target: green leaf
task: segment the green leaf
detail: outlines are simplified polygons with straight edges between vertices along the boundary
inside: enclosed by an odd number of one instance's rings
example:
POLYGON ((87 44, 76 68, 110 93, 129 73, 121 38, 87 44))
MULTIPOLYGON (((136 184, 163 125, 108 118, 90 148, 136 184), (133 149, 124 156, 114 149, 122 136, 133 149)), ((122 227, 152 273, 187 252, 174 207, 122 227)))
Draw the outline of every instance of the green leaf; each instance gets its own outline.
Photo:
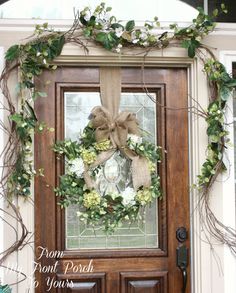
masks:
POLYGON ((135 21, 133 20, 129 21, 128 21, 125 27, 125 30, 128 31, 132 31, 134 29, 135 25, 135 21))
POLYGON ((194 58, 195 54, 195 50, 196 48, 194 44, 193 46, 192 42, 188 48, 188 55, 190 58, 194 58))
POLYGON ((219 137, 215 135, 209 135, 209 138, 211 142, 216 143, 219 141, 219 137))
POLYGON ((217 17, 219 12, 218 9, 214 9, 212 15, 214 16, 212 17, 217 17))
POLYGON ((55 57, 59 56, 65 43, 65 38, 63 34, 62 36, 58 37, 52 41, 52 45, 50 46, 51 56, 48 56, 50 61, 50 58, 52 61, 55 57))
POLYGON ((99 32, 96 36, 96 41, 97 41, 101 43, 103 43, 105 41, 106 37, 107 34, 104 32, 99 32))
POLYGON ((204 14, 204 10, 203 7, 197 7, 197 9, 199 12, 199 14, 204 14))
POLYGON ((90 37, 91 35, 91 30, 90 29, 86 27, 83 31, 84 36, 86 37, 90 37))
POLYGON ((18 123, 22 122, 22 120, 23 118, 21 114, 17 113, 14 114, 9 116, 10 120, 14 121, 14 122, 18 123))
POLYGON ((90 18, 90 19, 87 25, 90 26, 94 26, 96 22, 96 18, 93 14, 90 18))
POLYGON ((107 7, 106 10, 106 12, 110 12, 112 9, 112 7, 107 7))
POLYGON ((30 81, 27 80, 22 83, 26 88, 30 88, 31 89, 35 87, 34 83, 30 81))
POLYGON ((20 50, 20 46, 18 45, 14 45, 10 47, 7 51, 5 55, 5 59, 8 61, 12 61, 18 58, 19 56, 20 50))
POLYGON ((181 44, 182 47, 188 49, 188 48, 190 45, 190 41, 188 40, 183 40, 181 44))
POLYGON ((47 93, 45 92, 37 92, 37 94, 41 97, 47 97, 47 93))
POLYGON ((225 14, 229 12, 228 11, 224 3, 221 3, 220 7, 225 14))
POLYGON ((108 33, 101 32, 96 35, 96 41, 97 41, 103 44, 104 48, 108 49, 109 50, 110 50, 116 45, 118 41, 117 42, 118 38, 115 35, 115 34, 111 32, 107 34, 108 33))
POLYGON ((221 3, 221 9, 224 10, 226 8, 224 3, 221 3))
POLYGON ((80 20, 81 23, 85 26, 87 26, 88 22, 85 20, 84 16, 80 16, 79 20, 80 20))
POLYGON ((227 101, 230 95, 231 91, 231 89, 226 86, 222 86, 220 89, 220 96, 223 101, 227 101))
POLYGON ((124 26, 118 23, 113 23, 111 26, 111 28, 115 29, 118 28, 123 28, 124 30, 124 26))
POLYGON ((188 49, 188 55, 191 59, 192 58, 195 56, 195 52, 196 48, 198 48, 200 46, 200 42, 194 39, 190 39, 192 40, 186 40, 182 41, 181 46, 187 49, 188 49))
POLYGON ((170 29, 174 30, 178 28, 178 26, 175 22, 174 24, 170 24, 169 27, 170 29))
POLYGON ((38 120, 36 116, 35 112, 33 108, 29 103, 27 100, 26 103, 28 110, 29 111, 31 116, 34 120, 35 121, 37 121, 38 120))
POLYGON ((236 80, 234 79, 229 79, 231 80, 226 83, 227 87, 236 87, 236 80))

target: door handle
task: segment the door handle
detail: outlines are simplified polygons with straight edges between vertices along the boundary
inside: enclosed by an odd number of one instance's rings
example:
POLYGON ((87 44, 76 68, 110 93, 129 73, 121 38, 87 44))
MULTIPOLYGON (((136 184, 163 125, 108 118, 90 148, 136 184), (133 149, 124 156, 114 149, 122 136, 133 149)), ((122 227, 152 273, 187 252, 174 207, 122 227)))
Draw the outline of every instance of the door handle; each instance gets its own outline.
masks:
POLYGON ((186 246, 184 245, 180 245, 176 250, 176 255, 177 265, 180 270, 181 270, 182 276, 182 281, 183 283, 182 288, 182 292, 180 293, 185 293, 186 289, 188 276, 187 275, 188 257, 188 250, 186 246))
POLYGON ((185 268, 180 268, 182 273, 183 283, 182 288, 182 292, 180 293, 185 293, 187 284, 187 269, 185 268))
POLYGON ((176 263, 177 267, 181 270, 182 276, 182 289, 181 293, 185 293, 186 291, 188 277, 187 273, 188 259, 188 251, 187 247, 183 244, 182 243, 186 241, 188 237, 188 235, 187 231, 185 227, 181 227, 177 229, 176 233, 176 237, 179 243, 179 245, 176 250, 176 263))

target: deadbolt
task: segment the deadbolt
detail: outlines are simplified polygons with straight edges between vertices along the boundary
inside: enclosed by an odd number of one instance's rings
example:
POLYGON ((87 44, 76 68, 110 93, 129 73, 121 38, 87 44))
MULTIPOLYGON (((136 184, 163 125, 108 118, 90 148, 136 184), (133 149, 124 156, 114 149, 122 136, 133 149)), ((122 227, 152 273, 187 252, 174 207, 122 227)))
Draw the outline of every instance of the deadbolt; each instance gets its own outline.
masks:
POLYGON ((176 237, 179 242, 182 243, 186 241, 188 237, 188 235, 187 231, 185 227, 179 227, 176 231, 176 237))

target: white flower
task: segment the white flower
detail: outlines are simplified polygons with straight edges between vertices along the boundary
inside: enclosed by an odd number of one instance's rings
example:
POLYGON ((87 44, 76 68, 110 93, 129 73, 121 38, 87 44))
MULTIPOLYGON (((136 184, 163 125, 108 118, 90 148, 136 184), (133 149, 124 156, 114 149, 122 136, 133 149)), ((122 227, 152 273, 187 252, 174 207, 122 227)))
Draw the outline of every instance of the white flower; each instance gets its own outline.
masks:
POLYGON ((140 35, 140 39, 145 40, 146 40, 148 36, 146 32, 143 31, 140 35))
POLYGON ((79 211, 77 211, 77 216, 79 217, 83 215, 84 214, 79 211))
POLYGON ((143 46, 147 47, 149 44, 146 40, 143 44, 143 46))
POLYGON ((81 177, 84 171, 84 164, 82 159, 80 158, 78 158, 70 162, 70 166, 69 168, 70 172, 72 172, 77 173, 75 174, 79 177, 81 177))
POLYGON ((127 187, 122 194, 123 200, 123 204, 125 205, 134 204, 135 202, 134 197, 135 199, 136 194, 135 190, 133 188, 129 187, 127 187))
POLYGON ((90 19, 90 14, 88 12, 84 15, 84 19, 87 21, 91 20, 90 19))
POLYGON ((139 39, 136 39, 132 40, 132 43, 134 44, 138 43, 139 39))
POLYGON ((137 144, 143 143, 142 142, 142 138, 140 136, 132 134, 128 134, 127 139, 127 140, 130 139, 132 143, 137 144))
POLYGON ((121 37, 121 36, 123 32, 123 31, 122 27, 119 27, 115 29, 115 33, 118 38, 121 37))
POLYGON ((106 13, 106 15, 105 13, 103 17, 104 21, 109 21, 111 17, 111 14, 110 13, 106 13))
POLYGON ((121 50, 122 46, 122 44, 118 44, 117 49, 116 47, 116 51, 118 54, 121 50))

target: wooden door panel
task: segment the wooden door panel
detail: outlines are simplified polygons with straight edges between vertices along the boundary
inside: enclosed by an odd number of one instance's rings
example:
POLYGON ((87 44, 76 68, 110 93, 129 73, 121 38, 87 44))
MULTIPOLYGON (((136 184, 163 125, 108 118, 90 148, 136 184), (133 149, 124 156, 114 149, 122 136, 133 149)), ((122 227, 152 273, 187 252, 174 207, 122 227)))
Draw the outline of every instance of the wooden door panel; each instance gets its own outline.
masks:
POLYGON ((128 283, 128 287, 126 291, 128 293, 155 293, 162 292, 158 289, 159 285, 159 284, 157 280, 145 280, 141 281, 131 281, 128 283))
POLYGON ((73 283, 73 287, 65 290, 64 292, 67 293, 67 292, 70 293, 70 292, 75 293, 97 293, 101 292, 98 288, 97 284, 94 282, 80 282, 78 283, 73 283))
MULTIPOLYGON (((63 165, 57 161, 51 147, 55 140, 64 140, 64 110, 63 95, 65 91, 99 91, 99 68, 81 68, 61 67, 54 73, 46 72, 42 76, 38 88, 45 92, 43 84, 50 79, 51 83, 46 89, 49 99, 38 99, 35 106, 39 120, 47 123, 49 127, 55 128, 55 133, 48 132, 43 135, 35 135, 35 169, 45 167, 45 177, 36 177, 35 186, 35 227, 36 233, 35 238, 36 246, 47 247, 48 251, 63 251, 63 257, 58 259, 60 265, 54 277, 58 280, 68 280, 73 282, 74 287, 62 289, 51 288, 50 292, 54 293, 61 292, 66 293, 71 292, 88 293, 181 293, 182 281, 181 271, 176 267, 176 250, 178 243, 175 237, 177 227, 185 226, 189 230, 188 168, 188 125, 187 72, 185 68, 145 68, 144 72, 139 68, 122 68, 122 91, 155 91, 157 96, 157 124, 158 142, 167 152, 160 169, 161 181, 163 192, 163 198, 159 201, 158 208, 159 217, 158 222, 158 248, 124 249, 77 249, 73 250, 66 249, 65 240, 65 213, 57 204, 57 200, 52 189, 58 182, 58 176, 63 173, 63 165), (65 274, 65 268, 68 261, 72 261, 74 266, 86 265, 93 259, 93 272, 87 273, 69 270, 65 274)), ((35 272, 39 285, 36 289, 37 293, 46 292, 48 288, 45 281, 46 274, 35 272)), ((41 265, 52 265, 55 260, 44 257, 40 260, 41 265)), ((190 293, 190 286, 189 281, 186 293, 190 293)), ((39 254, 36 248, 36 262, 39 254)), ((185 244, 189 248, 189 239, 185 244)))
POLYGON ((58 274, 56 278, 62 282, 69 285, 59 291, 61 289, 57 290, 61 293, 71 293, 69 292, 76 293, 106 293, 105 286, 106 273, 102 273, 96 274, 91 273, 89 274, 66 274, 68 275, 58 274), (72 281, 73 286, 70 286, 70 285, 72 281))
POLYGON ((164 271, 160 272, 156 271, 152 271, 150 272, 146 271, 144 272, 129 272, 121 273, 121 293, 167 293, 167 272, 164 271))

